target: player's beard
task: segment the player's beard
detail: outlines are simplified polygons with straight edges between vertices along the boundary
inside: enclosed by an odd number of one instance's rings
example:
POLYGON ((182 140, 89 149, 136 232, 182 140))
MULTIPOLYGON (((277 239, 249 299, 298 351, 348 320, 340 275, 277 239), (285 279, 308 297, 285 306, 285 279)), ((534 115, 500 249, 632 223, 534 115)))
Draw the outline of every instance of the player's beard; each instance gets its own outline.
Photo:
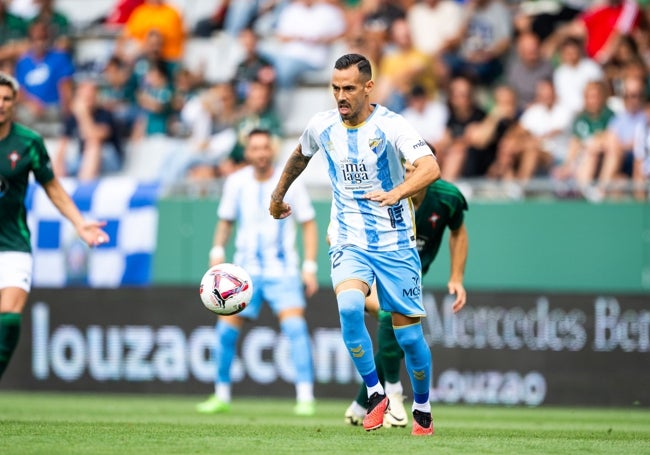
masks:
POLYGON ((357 117, 356 113, 353 111, 352 107, 349 103, 345 102, 340 102, 342 103, 338 103, 338 107, 339 113, 342 119, 349 122, 357 117), (341 112, 342 108, 347 110, 347 112, 345 113, 341 112))

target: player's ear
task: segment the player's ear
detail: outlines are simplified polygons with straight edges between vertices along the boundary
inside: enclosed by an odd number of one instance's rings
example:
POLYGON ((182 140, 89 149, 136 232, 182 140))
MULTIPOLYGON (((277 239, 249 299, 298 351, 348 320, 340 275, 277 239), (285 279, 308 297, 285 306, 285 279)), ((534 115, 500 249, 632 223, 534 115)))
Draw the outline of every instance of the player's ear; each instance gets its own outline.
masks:
POLYGON ((364 86, 364 90, 367 95, 369 93, 373 90, 374 86, 374 80, 371 79, 367 81, 364 86))

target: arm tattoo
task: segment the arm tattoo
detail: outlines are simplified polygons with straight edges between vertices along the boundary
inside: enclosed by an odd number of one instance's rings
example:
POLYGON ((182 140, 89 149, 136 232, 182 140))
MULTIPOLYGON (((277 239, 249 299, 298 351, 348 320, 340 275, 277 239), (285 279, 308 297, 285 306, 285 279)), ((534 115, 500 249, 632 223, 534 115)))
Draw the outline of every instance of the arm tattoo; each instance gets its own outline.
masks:
POLYGON ((295 180, 304 170, 309 162, 310 158, 303 155, 301 150, 301 146, 299 144, 288 159, 286 163, 276 188, 272 194, 271 199, 278 202, 282 201, 286 193, 291 185, 295 180))

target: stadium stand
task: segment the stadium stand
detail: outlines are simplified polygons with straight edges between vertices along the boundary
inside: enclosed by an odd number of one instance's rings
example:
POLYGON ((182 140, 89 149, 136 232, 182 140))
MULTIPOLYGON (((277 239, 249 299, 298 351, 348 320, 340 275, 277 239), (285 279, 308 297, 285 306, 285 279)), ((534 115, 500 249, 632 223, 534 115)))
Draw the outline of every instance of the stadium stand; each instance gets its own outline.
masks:
MULTIPOLYGON (((603 69, 603 78, 610 90, 608 104, 614 108, 622 105, 618 80, 634 65, 636 75, 648 82, 650 12, 646 3, 624 0, 621 6, 609 0, 594 2, 575 0, 554 2, 563 7, 540 11, 530 7, 534 2, 498 0, 481 0, 476 4, 504 3, 513 17, 514 38, 521 33, 536 33, 542 41, 542 50, 557 68, 561 37, 574 36, 590 39, 591 34, 581 35, 580 26, 588 22, 585 15, 604 13, 621 21, 620 31, 627 39, 607 57, 598 56, 598 63, 603 69), (564 12, 553 16, 555 10, 564 12)), ((228 81, 232 78, 243 53, 237 38, 219 30, 208 38, 192 36, 195 24, 218 10, 221 0, 167 0, 180 11, 188 34, 180 66, 198 78, 194 88, 197 93, 211 84, 228 81)), ((120 28, 103 26, 102 22, 117 4, 116 0, 57 0, 54 7, 66 16, 72 25, 74 58, 77 70, 75 78, 99 77, 102 68, 113 53, 120 28)), ((276 90, 275 107, 284 125, 280 159, 284 160, 294 147, 307 119, 315 112, 333 107, 329 86, 330 68, 330 64, 322 70, 307 72, 291 92, 276 90)), ((458 178, 469 194, 493 197, 519 198, 545 194, 551 197, 584 197, 589 192, 577 186, 574 180, 558 181, 545 169, 522 186, 519 181, 505 181, 484 176, 469 178, 463 175, 458 178)), ((183 152, 186 129, 177 126, 166 138, 153 138, 127 144, 126 162, 120 174, 148 180, 160 178, 168 155, 183 152)), ((361 1, 361 9, 354 12, 341 2, 350 21, 347 35, 333 44, 331 52, 332 63, 337 56, 352 49, 380 59, 395 49, 387 28, 379 55, 368 40, 377 35, 365 29, 371 22, 355 21, 356 15, 373 9, 361 1)), ((493 84, 477 81, 477 100, 487 113, 493 109, 494 89, 504 81, 502 74, 493 84)), ((316 158, 305 175, 306 183, 317 192, 326 183, 324 163, 316 158)), ((631 163, 625 162, 626 171, 617 182, 616 197, 632 195, 631 163)), ((260 40, 260 49, 269 50, 279 45, 265 27, 260 40)), ((446 102, 447 82, 443 71, 439 74, 437 99, 446 102)), ((513 44, 504 57, 504 63, 517 59, 513 44)), ((406 12, 412 3, 394 0, 406 12)), ((57 125, 48 129, 45 124, 43 133, 57 130, 57 125)), ((467 2, 458 1, 464 9, 467 2)), ((373 61, 379 69, 379 61, 373 61)))

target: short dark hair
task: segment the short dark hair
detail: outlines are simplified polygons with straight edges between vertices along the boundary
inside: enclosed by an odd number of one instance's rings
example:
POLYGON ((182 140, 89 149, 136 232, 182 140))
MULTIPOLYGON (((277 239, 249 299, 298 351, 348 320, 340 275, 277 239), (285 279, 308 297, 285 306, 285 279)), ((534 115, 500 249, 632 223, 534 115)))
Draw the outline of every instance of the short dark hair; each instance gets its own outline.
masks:
POLYGON ((265 135, 269 137, 273 136, 270 130, 263 128, 254 128, 249 132, 247 136, 249 139, 253 136, 258 135, 265 135))
POLYGON ((0 86, 4 86, 9 87, 12 91, 14 96, 16 96, 19 90, 19 84, 16 79, 12 76, 6 73, 2 72, 0 72, 0 86))
POLYGON ((561 42, 560 46, 561 50, 568 46, 571 46, 579 48, 581 52, 582 51, 584 50, 584 44, 582 40, 581 39, 574 36, 568 36, 561 42))
POLYGON ((335 63, 334 68, 338 70, 346 69, 356 64, 360 74, 365 74, 370 80, 372 77, 372 72, 371 65, 368 59, 364 56, 360 54, 353 53, 344 55, 337 59, 335 63))

